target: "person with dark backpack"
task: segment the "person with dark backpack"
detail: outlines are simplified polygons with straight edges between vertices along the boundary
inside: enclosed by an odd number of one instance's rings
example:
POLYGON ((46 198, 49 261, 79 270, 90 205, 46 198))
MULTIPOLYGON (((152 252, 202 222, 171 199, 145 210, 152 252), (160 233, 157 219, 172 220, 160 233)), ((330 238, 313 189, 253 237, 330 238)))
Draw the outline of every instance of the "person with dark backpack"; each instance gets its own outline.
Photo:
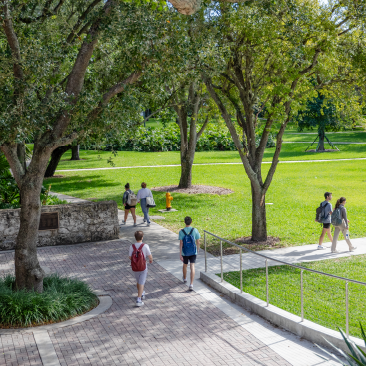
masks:
POLYGON ((195 273, 195 265, 196 257, 199 252, 200 244, 199 240, 200 238, 200 234, 196 228, 191 227, 192 219, 191 217, 187 216, 184 220, 186 227, 179 232, 180 248, 180 258, 183 263, 183 283, 187 283, 187 270, 188 262, 190 262, 190 281, 189 290, 193 292, 193 284, 195 273))
POLYGON ((336 248, 337 243, 340 232, 342 231, 345 240, 349 247, 349 251, 352 252, 358 248, 354 247, 351 242, 349 236, 349 221, 347 217, 347 212, 345 207, 346 203, 346 199, 344 196, 337 200, 334 212, 332 214, 332 223, 334 226, 334 233, 331 250, 332 253, 340 253, 336 248))
POLYGON ((146 299, 144 288, 147 276, 147 267, 146 258, 149 258, 149 264, 153 263, 153 258, 150 249, 148 245, 143 243, 143 231, 136 231, 135 234, 136 243, 131 245, 129 251, 129 258, 131 261, 131 267, 137 282, 137 288, 138 294, 136 302, 136 306, 140 307, 145 304, 141 301, 146 299))
POLYGON ((124 216, 124 220, 122 220, 122 224, 125 225, 126 223, 129 211, 131 211, 132 216, 134 221, 134 226, 136 227, 137 226, 136 219, 135 208, 137 204, 137 198, 133 191, 131 191, 129 182, 128 184, 127 182, 125 186, 125 191, 123 195, 122 202, 124 206, 125 212, 124 216))
POLYGON ((332 206, 330 202, 332 198, 332 193, 330 192, 326 192, 324 193, 325 201, 321 202, 319 207, 316 210, 316 217, 315 221, 321 223, 323 226, 323 228, 319 241, 318 249, 325 249, 325 248, 322 244, 326 233, 331 243, 333 239, 331 233, 331 227, 330 229, 331 222, 332 206))

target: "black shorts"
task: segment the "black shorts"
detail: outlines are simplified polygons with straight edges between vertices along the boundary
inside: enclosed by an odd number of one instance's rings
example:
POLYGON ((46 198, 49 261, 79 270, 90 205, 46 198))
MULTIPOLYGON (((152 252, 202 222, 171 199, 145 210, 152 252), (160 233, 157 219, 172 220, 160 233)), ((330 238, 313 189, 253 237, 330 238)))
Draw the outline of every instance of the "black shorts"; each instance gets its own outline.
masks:
POLYGON ((135 208, 135 206, 129 206, 126 202, 125 209, 126 210, 128 210, 132 208, 135 208))
POLYGON ((192 255, 190 256, 183 256, 183 262, 184 264, 188 264, 188 262, 193 263, 195 263, 197 255, 196 257, 196 255, 192 255))
POLYGON ((331 223, 323 223, 323 228, 327 229, 330 228, 331 223))

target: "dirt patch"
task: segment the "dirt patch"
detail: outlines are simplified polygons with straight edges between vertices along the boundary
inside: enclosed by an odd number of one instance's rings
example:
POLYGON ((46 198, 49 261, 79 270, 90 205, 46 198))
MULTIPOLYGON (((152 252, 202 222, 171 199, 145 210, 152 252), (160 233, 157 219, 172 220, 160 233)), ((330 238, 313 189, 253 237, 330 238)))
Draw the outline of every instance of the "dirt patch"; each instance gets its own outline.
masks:
POLYGON ((165 192, 174 192, 190 194, 211 194, 224 195, 233 193, 233 191, 229 189, 225 188, 212 186, 198 185, 192 185, 191 188, 179 188, 175 185, 170 185, 172 186, 154 187, 150 189, 154 191, 165 192))
POLYGON ((63 178, 65 176, 61 175, 55 175, 51 177, 45 177, 45 179, 59 178, 63 178))
POLYGON ((319 151, 316 151, 316 149, 313 149, 305 151, 308 152, 318 153, 327 152, 337 152, 340 150, 334 149, 327 149, 319 151))

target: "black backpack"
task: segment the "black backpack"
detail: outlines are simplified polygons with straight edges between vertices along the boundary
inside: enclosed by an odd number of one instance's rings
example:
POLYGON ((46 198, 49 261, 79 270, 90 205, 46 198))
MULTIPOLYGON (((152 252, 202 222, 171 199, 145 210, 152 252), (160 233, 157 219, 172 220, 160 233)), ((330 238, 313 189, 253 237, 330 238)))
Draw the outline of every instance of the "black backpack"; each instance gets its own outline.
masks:
POLYGON ((329 203, 328 201, 325 205, 322 205, 323 201, 318 208, 316 210, 316 218, 315 220, 320 223, 323 223, 326 218, 327 220, 327 216, 325 214, 325 209, 329 203))

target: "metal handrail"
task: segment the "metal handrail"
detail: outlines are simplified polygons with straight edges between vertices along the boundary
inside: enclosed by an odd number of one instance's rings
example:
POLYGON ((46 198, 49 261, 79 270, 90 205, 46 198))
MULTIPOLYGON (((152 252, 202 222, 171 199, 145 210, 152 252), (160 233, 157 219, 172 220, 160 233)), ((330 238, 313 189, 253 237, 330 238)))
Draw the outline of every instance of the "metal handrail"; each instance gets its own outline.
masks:
POLYGON ((345 286, 346 310, 346 331, 347 337, 349 334, 348 293, 348 283, 354 283, 366 286, 366 283, 359 281, 343 277, 338 276, 304 267, 273 258, 256 252, 249 249, 245 247, 229 241, 214 234, 204 229, 204 239, 205 261, 205 272, 207 272, 207 262, 206 239, 206 233, 220 240, 220 253, 221 275, 221 282, 223 282, 223 253, 222 242, 224 242, 239 248, 240 250, 240 290, 242 294, 242 250, 256 255, 261 257, 265 259, 266 277, 266 294, 267 306, 269 306, 269 293, 268 270, 268 259, 285 265, 300 269, 301 302, 301 321, 304 321, 304 314, 303 283, 303 271, 306 271, 342 280, 346 282, 345 286))

